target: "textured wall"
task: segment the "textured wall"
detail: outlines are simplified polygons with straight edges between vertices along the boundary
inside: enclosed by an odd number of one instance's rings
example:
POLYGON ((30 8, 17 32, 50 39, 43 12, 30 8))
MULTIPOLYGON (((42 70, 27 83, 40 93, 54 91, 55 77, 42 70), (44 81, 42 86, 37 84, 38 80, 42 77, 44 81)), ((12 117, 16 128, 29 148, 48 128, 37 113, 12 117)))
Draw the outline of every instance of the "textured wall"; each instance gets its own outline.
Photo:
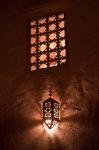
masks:
POLYGON ((99 150, 99 123, 98 119, 99 107, 99 63, 98 59, 99 51, 99 41, 98 43, 99 35, 99 13, 98 8, 99 2, 96 0, 94 1, 90 0, 82 0, 68 1, 66 2, 62 1, 54 2, 54 4, 50 2, 50 5, 46 3, 38 5, 34 5, 30 6, 31 2, 17 2, 4 7, 2 5, 0 16, 1 16, 0 29, 0 150, 40 150, 42 147, 42 150, 88 150, 99 150), (67 13, 67 25, 70 56, 69 64, 63 65, 59 68, 52 69, 39 71, 32 74, 26 73, 26 34, 26 21, 33 16, 34 18, 38 16, 40 11, 40 17, 51 12, 56 12, 62 9, 67 13), (57 99, 61 101, 61 118, 59 126, 57 132, 53 136, 49 136, 46 132, 42 124, 41 102, 48 97, 50 85, 53 89, 53 98, 57 99))

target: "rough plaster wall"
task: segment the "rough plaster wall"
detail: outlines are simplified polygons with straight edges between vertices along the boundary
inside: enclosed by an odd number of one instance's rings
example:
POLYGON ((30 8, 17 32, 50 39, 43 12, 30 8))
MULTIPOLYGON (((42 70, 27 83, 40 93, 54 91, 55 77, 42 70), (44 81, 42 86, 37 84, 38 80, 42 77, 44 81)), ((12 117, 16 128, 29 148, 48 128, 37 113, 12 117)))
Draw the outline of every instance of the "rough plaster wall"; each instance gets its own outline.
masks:
POLYGON ((46 71, 35 72, 33 75, 26 72, 26 57, 25 38, 26 34, 25 27, 25 18, 20 15, 13 13, 15 10, 11 13, 7 14, 8 10, 1 13, 0 33, 1 34, 0 39, 1 42, 0 47, 1 52, 0 55, 0 70, 1 68, 0 77, 0 150, 33 150, 31 149, 37 150, 41 149, 46 150, 84 150, 99 150, 99 123, 98 119, 99 107, 99 70, 98 51, 99 45, 98 41, 99 37, 99 30, 98 26, 99 22, 98 17, 98 1, 71 1, 66 11, 67 13, 67 23, 69 43, 71 61, 68 65, 64 65, 60 68, 46 71), (48 97, 48 91, 50 86, 54 87, 53 88, 53 98, 61 100, 61 119, 57 133, 51 137, 47 134, 43 127, 42 122, 41 101, 48 97))

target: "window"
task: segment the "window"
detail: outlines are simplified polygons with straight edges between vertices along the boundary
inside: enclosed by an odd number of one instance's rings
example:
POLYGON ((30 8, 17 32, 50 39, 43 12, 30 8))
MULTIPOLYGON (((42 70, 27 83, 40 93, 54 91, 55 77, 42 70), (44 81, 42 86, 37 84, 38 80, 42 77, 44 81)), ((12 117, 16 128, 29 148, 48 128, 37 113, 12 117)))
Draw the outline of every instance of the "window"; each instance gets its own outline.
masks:
POLYGON ((47 17, 35 20, 31 20, 30 23, 30 47, 29 51, 30 55, 29 54, 30 58, 29 60, 30 62, 30 71, 32 71, 40 69, 52 67, 61 65, 61 64, 66 62, 66 44, 65 25, 65 21, 64 14, 62 13, 58 15, 54 15, 47 17))

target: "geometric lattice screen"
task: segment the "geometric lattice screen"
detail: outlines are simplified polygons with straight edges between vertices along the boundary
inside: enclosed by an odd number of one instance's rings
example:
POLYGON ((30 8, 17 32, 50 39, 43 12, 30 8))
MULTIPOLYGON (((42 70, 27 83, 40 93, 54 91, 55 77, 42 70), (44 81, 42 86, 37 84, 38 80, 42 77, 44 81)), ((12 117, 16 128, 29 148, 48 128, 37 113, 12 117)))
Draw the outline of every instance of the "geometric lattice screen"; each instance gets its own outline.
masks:
POLYGON ((35 20, 31 20, 30 23, 30 50, 29 48, 30 56, 29 54, 30 58, 29 60, 30 62, 30 71, 32 71, 40 69, 52 67, 61 65, 61 64, 66 62, 66 41, 65 24, 65 20, 63 12, 62 14, 56 15, 54 15, 47 17, 35 20))

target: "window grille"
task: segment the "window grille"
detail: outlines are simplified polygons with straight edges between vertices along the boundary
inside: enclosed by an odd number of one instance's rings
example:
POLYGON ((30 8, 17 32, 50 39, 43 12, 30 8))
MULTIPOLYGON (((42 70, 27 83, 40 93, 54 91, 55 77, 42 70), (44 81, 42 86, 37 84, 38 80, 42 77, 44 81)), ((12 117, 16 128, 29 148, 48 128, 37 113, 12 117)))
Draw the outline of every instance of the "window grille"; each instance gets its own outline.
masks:
POLYGON ((30 55, 29 54, 30 58, 29 60, 30 64, 30 71, 32 71, 40 69, 47 68, 51 67, 60 66, 61 64, 66 62, 66 41, 65 24, 65 18, 63 13, 56 15, 54 15, 47 17, 35 20, 31 20, 30 23, 30 47, 29 51, 30 55))

